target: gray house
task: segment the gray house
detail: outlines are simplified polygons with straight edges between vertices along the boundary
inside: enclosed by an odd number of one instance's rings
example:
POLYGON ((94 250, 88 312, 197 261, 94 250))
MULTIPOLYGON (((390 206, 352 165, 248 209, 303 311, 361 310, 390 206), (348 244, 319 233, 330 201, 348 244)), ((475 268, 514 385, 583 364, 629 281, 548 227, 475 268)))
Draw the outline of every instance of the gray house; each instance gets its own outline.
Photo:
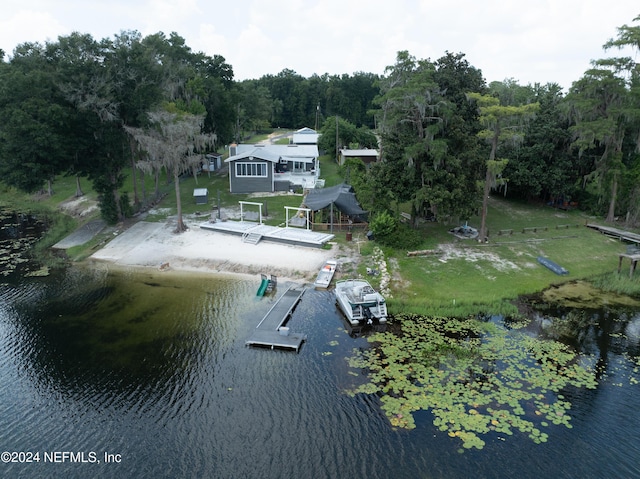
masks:
POLYGON ((229 187, 231 193, 245 193, 287 191, 299 186, 305 189, 314 188, 319 177, 318 149, 316 145, 247 145, 241 144, 234 147, 234 155, 225 160, 229 167, 229 187))

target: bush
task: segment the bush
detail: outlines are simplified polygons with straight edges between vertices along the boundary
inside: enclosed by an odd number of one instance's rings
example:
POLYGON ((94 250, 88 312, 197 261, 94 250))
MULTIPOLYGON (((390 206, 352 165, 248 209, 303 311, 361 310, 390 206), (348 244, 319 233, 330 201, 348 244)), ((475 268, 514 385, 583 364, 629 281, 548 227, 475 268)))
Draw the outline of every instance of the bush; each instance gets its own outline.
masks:
POLYGON ((113 196, 110 192, 106 192, 108 193, 99 195, 99 204, 101 216, 108 224, 112 225, 118 223, 118 212, 116 203, 113 196))
POLYGON ((380 240, 392 234, 399 224, 398 220, 394 217, 387 211, 382 211, 384 212, 377 213, 372 219, 370 223, 370 228, 373 232, 375 237, 380 240))
POLYGON ((419 231, 411 228, 405 224, 401 223, 387 211, 380 213, 376 214, 370 223, 370 227, 376 241, 383 245, 398 249, 412 249, 417 247, 422 243, 423 239, 419 231))
POLYGON ((423 238, 418 230, 414 229, 403 223, 399 223, 396 229, 388 235, 380 242, 386 246, 402 250, 409 250, 418 248, 422 244, 423 238))
POLYGON ((132 217, 133 215, 133 209, 130 201, 127 192, 125 192, 121 194, 120 199, 120 206, 123 217, 128 218, 132 217))

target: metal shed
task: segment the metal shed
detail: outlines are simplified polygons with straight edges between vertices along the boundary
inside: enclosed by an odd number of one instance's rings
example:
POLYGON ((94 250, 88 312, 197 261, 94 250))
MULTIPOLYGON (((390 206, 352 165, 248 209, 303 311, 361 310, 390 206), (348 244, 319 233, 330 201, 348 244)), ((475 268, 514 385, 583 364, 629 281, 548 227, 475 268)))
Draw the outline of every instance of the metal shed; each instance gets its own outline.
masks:
POLYGON ((195 199, 196 204, 207 204, 208 202, 208 189, 204 188, 195 188, 194 191, 193 195, 195 199))

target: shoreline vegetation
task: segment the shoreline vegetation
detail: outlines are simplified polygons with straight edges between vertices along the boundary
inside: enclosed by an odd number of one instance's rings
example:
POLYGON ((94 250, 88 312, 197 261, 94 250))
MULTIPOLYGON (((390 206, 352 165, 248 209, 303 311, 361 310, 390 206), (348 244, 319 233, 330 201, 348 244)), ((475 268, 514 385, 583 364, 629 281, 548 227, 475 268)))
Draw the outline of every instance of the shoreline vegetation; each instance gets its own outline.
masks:
MULTIPOLYGON (((335 244, 324 252, 338 254, 347 259, 338 274, 366 276, 374 286, 385 290, 390 310, 404 313, 456 317, 480 314, 517 314, 516 302, 519 296, 537 293, 560 284, 586 280, 598 288, 635 297, 640 296, 640 272, 630 279, 628 261, 618 275, 618 254, 626 252, 627 244, 585 227, 586 223, 597 223, 599 219, 588 216, 577 210, 563 210, 544 205, 534 205, 491 196, 489 203, 489 242, 485 243, 457 238, 448 231, 459 224, 452 220, 439 222, 419 222, 417 227, 422 243, 413 251, 427 251, 422 255, 409 255, 407 250, 385 247, 367 239, 364 231, 353 231, 348 242, 346 231, 335 231, 335 244), (558 276, 537 263, 536 256, 546 256, 570 271, 567 276, 558 276), (386 274, 368 275, 367 269, 378 271, 384 270, 386 274)), ((36 248, 36 254, 51 267, 60 266, 61 258, 55 254, 46 254, 50 247, 80 225, 97 216, 96 207, 85 206, 85 210, 65 212, 64 204, 74 201, 75 178, 59 178, 55 197, 32 197, 7 189, 3 194, 3 206, 24 211, 35 211, 48 216, 51 227, 36 248)), ((215 191, 220 195, 222 208, 233 208, 246 197, 225 193, 226 175, 218 175, 184 178, 182 188, 185 220, 193 226, 215 212, 216 205, 195 205, 190 196, 194 187, 208 188, 213 197, 210 203, 217 203, 215 191)), ((108 228, 87 244, 67 250, 67 260, 74 262, 84 261, 140 219, 135 218, 108 228)), ((281 224, 284 219, 283 206, 299 206, 302 195, 285 195, 276 197, 251 197, 251 201, 264 202, 269 212, 265 219, 268 224, 281 224)), ((168 223, 175 212, 175 199, 169 194, 144 216, 144 221, 168 223)), ((321 158, 323 171, 329 178, 328 185, 341 182, 336 165, 330 159, 321 158)), ((95 195, 87 193, 86 205, 95 204, 95 195)), ((240 273, 254 274, 259 268, 246 268, 240 273)), ((469 226, 475 226, 479 217, 469 219, 469 226)), ((215 267, 216 272, 224 272, 224 267, 215 267)), ((410 228, 402 223, 400 228, 410 228)), ((302 257, 306 248, 301 248, 302 257)))
MULTIPOLYGON (((530 322, 527 312, 543 305, 583 309, 618 306, 640 308, 640 273, 629 278, 628 262, 617 274, 619 254, 627 251, 627 245, 585 226, 598 221, 578 211, 563 211, 544 205, 532 205, 491 197, 489 231, 510 231, 506 234, 493 234, 487 243, 457 238, 448 232, 457 225, 453 222, 420 222, 417 227, 422 240, 415 255, 405 249, 386 247, 367 239, 364 232, 337 232, 330 248, 319 249, 262 243, 247 248, 238 237, 208 232, 197 227, 211 211, 199 211, 193 206, 184 215, 190 230, 173 234, 174 214, 169 196, 140 221, 136 219, 108 228, 86 244, 67 251, 68 260, 91 268, 130 269, 161 275, 256 274, 278 266, 278 279, 311 282, 325 258, 336 257, 341 265, 335 277, 364 276, 386 296, 390 315, 389 328, 366 335, 371 347, 354 349, 352 356, 345 358, 354 375, 363 376, 357 385, 344 391, 350 394, 376 394, 392 428, 409 429, 416 427, 414 415, 417 411, 431 411, 434 426, 460 444, 459 451, 484 448, 486 439, 498 434, 503 439, 516 433, 527 435, 535 445, 552 440, 552 426, 571 428, 571 401, 560 393, 566 388, 593 389, 599 381, 593 359, 553 338, 535 337, 516 331, 530 322), (558 276, 535 261, 538 256, 548 257, 570 271, 568 275, 558 276), (170 266, 163 270, 161 260, 171 255, 170 266), (503 315, 503 320, 494 321, 493 315, 503 315)), ((75 228, 61 212, 51 214, 60 222, 57 228, 51 228, 43 244, 53 244, 75 228)), ((270 221, 277 223, 278 201, 301 202, 299 197, 284 196, 280 198, 251 198, 269 203, 270 221)), ((220 205, 226 208, 245 198, 229 197, 220 205)), ((220 178, 207 181, 210 191, 216 191, 220 178)), ((193 184, 181 189, 189 193, 193 184)))

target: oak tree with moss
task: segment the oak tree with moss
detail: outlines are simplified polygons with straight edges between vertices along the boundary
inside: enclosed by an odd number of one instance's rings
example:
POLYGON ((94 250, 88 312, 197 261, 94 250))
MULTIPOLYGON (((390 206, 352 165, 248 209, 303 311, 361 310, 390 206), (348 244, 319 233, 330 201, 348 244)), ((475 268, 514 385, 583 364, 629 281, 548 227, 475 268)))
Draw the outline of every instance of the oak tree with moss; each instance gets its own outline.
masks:
POLYGON ((484 180, 481 219, 481 225, 479 233, 479 240, 483 241, 487 236, 486 222, 488 206, 488 200, 491 189, 507 182, 501 175, 508 162, 506 158, 498 158, 498 151, 500 144, 508 142, 518 143, 522 141, 524 128, 526 121, 532 118, 539 109, 539 103, 531 103, 518 106, 508 105, 502 105, 499 98, 474 92, 467 94, 468 99, 477 105, 480 115, 479 119, 484 127, 477 135, 488 142, 490 146, 489 158, 486 163, 485 176, 484 180))

